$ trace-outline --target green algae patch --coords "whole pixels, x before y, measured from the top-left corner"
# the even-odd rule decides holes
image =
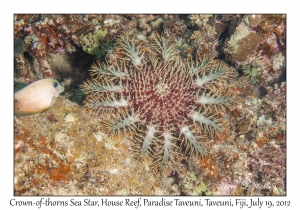
[[[88,33],[87,35],[82,35],[80,36],[80,40],[82,47],[83,50],[88,53],[94,55],[98,58],[103,57],[101,56],[105,55],[106,48],[104,46],[100,46],[103,44],[102,42],[107,34],[107,31],[103,30],[96,30],[92,33]]]

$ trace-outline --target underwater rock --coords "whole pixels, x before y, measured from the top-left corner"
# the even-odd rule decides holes
[[[257,26],[261,21],[262,20],[261,15],[257,15],[253,14],[254,15],[247,15],[247,16],[249,23],[250,26],[253,27]]]
[[[232,56],[233,60],[240,62],[246,60],[249,54],[255,50],[260,40],[260,36],[255,32],[250,32],[247,36],[242,39],[238,41],[237,45],[237,49],[232,53]]]
[[[261,37],[255,31],[251,31],[249,25],[254,24],[255,24],[259,21],[255,20],[252,20],[246,16],[242,19],[241,23],[238,26],[228,42],[228,50],[229,54],[231,54],[233,60],[237,62],[241,62],[246,60],[249,54],[254,51],[257,47]]]

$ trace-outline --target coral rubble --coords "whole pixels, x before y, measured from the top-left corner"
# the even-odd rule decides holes
[[[57,103],[46,112],[40,114],[15,118],[15,183],[15,195],[125,195],[136,194],[154,195],[156,191],[160,191],[164,194],[170,194],[170,192],[162,189],[159,182],[156,183],[153,175],[143,167],[141,163],[133,158],[129,151],[129,143],[127,139],[112,140],[100,131],[101,120],[94,118],[78,105],[64,98],[58,98]]]

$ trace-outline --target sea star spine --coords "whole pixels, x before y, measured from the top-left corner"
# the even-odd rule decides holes
[[[84,83],[82,89],[89,94],[86,101],[87,108],[105,116],[102,125],[105,132],[111,136],[128,136],[133,140],[132,148],[144,157],[149,156],[153,159],[153,165],[155,169],[170,168],[183,158],[181,154],[204,155],[205,151],[201,144],[209,135],[213,138],[227,129],[227,124],[222,116],[226,109],[234,104],[235,92],[229,88],[228,81],[234,76],[227,65],[211,57],[204,56],[195,60],[180,58],[177,46],[168,39],[160,36],[153,37],[150,41],[140,40],[125,35],[118,38],[117,56],[106,63],[98,62],[92,66],[91,73],[92,79]],[[104,115],[109,112],[109,116]]]

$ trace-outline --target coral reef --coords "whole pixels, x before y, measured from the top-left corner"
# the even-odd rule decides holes
[[[257,47],[260,40],[260,36],[257,32],[253,31],[251,31],[251,28],[259,23],[261,18],[259,16],[261,15],[245,15],[241,22],[238,26],[228,42],[228,46],[230,49],[229,51],[234,61],[239,62],[245,61],[250,53],[254,51]]]
[[[193,41],[191,45],[195,47],[197,54],[214,56],[218,54],[216,50],[216,49],[219,44],[218,39],[223,29],[224,31],[224,26],[225,25],[221,24],[221,19],[217,18],[216,17],[215,19],[213,15],[192,15],[189,17],[192,22],[191,26],[195,27],[195,30],[192,35],[191,38]]]
[[[107,33],[107,31],[100,30],[96,30],[92,33],[88,33],[87,35],[81,35],[79,38],[79,43],[81,43],[83,50],[90,54],[92,54],[99,58],[105,54],[105,46],[103,42],[102,44],[102,41],[106,35]]]
[[[260,83],[264,85],[268,85],[280,80],[285,73],[284,69],[285,65],[285,54],[286,24],[285,15],[245,15],[239,24],[234,33],[230,38],[225,49],[224,50],[227,55],[230,54],[232,60],[243,72],[250,79],[252,84]]]
[[[16,14],[14,18],[14,71],[15,91],[26,84],[47,77],[53,77],[65,87],[65,91],[53,107],[44,112],[29,116],[14,116],[15,158],[14,183],[15,195],[273,195],[286,195],[286,14],[195,14],[191,15],[163,14],[150,15],[136,14],[90,14],[86,15]],[[230,96],[225,106],[220,100],[218,105],[214,97],[222,97],[226,94]],[[166,168],[162,176],[151,169]],[[89,78],[88,70],[94,61],[91,73],[92,78]],[[85,94],[79,88],[88,80],[83,89],[89,93]],[[85,98],[88,103],[84,106],[79,106]],[[222,68],[225,73],[217,78]],[[222,130],[218,132],[217,125],[222,125]],[[94,112],[86,112],[86,106]],[[214,78],[208,81],[209,75]]]
[[[14,131],[15,129],[15,195],[139,195],[153,195],[157,192],[164,194],[171,194],[167,189],[162,189],[162,184],[156,180],[152,174],[143,167],[141,163],[133,158],[128,150],[129,141],[125,139],[112,140],[100,132],[101,120],[93,117],[78,105],[64,98],[58,98],[57,103],[46,112],[40,114],[15,118]]]
[[[51,14],[43,15],[20,15],[18,14],[14,16],[14,37],[24,40],[24,51],[28,52],[32,56],[37,60],[40,66],[40,74],[44,77],[53,77],[53,70],[50,64],[52,59],[51,54],[57,54],[72,53],[76,51],[78,46],[82,48],[88,44],[81,41],[80,37],[89,35],[87,33],[93,32],[95,28],[99,27],[98,24],[103,19],[101,15],[49,15]],[[90,40],[86,39],[87,43]]]

